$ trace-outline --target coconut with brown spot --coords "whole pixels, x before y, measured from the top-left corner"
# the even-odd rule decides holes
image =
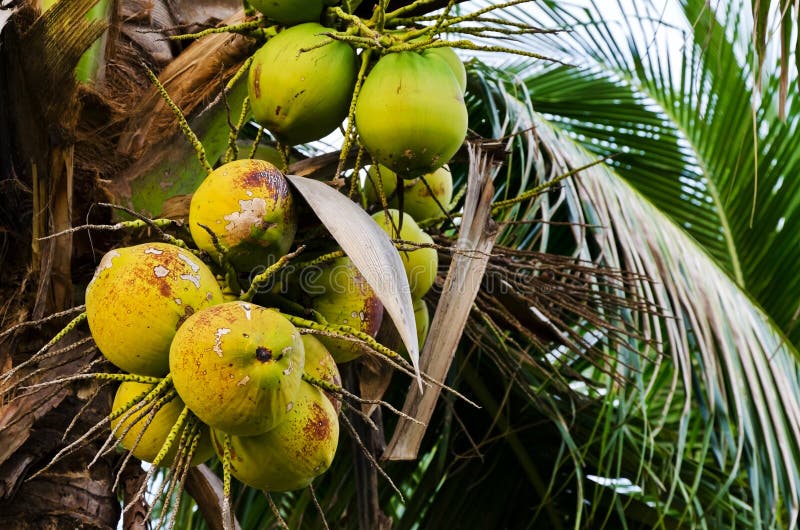
[[[273,164],[262,160],[245,159],[229,162],[219,167],[207,176],[192,197],[189,213],[189,227],[193,239],[199,248],[207,252],[216,259],[220,257],[209,230],[214,234],[223,248],[227,249],[226,257],[239,271],[248,272],[257,267],[268,265],[289,251],[297,228],[297,220],[292,196],[286,178]]]
[[[86,289],[85,296],[87,319],[92,336],[99,349],[110,362],[125,371],[139,375],[165,376],[169,369],[169,354],[170,344],[180,324],[193,313],[222,302],[223,294],[212,272],[202,261],[187,250],[171,244],[156,242],[111,250],[103,257]]]
[[[279,312],[250,303],[237,301],[222,304],[194,314],[181,327],[173,340],[169,358],[174,387],[191,411],[206,424],[231,434],[246,435],[262,434],[281,422],[288,411],[299,387],[305,360],[304,347],[299,331]]]
[[[348,43],[331,38],[328,34],[334,31],[315,22],[309,22],[285,29],[269,40],[254,54],[248,77],[248,92],[255,120],[276,137],[281,143],[289,145],[301,144],[320,139],[340,126],[347,114],[356,80],[358,64],[356,52]]]
[[[319,339],[312,335],[305,333],[302,337],[305,353],[305,361],[304,374],[328,383],[340,389],[342,382],[338,367],[335,360],[330,352]],[[341,410],[341,402],[338,396],[326,390],[323,390],[325,394],[330,400],[333,405],[337,413]]]
[[[376,294],[349,258],[342,257],[324,265],[312,274],[306,274],[307,270],[300,276],[304,279],[302,287],[310,298],[311,308],[317,311],[331,324],[346,325],[374,337],[378,332],[383,316],[383,306]],[[362,355],[367,351],[365,346],[357,342],[320,335],[320,340],[330,352],[337,363],[345,363]]]
[[[333,406],[319,389],[303,381],[286,418],[272,430],[257,436],[230,436],[231,474],[243,483],[257,489],[279,492],[296,490],[307,486],[330,467],[338,447],[339,427],[337,414]],[[212,429],[213,445],[220,459],[224,458],[224,433]]]
[[[125,414],[111,421],[111,426],[123,448],[131,451],[134,457],[146,462],[152,463],[158,454],[184,408],[184,404],[180,398],[176,397],[160,407],[151,417],[149,412],[133,412],[126,416]],[[121,383],[116,392],[111,410],[116,411],[153,389],[155,385],[129,381]],[[208,426],[201,425],[199,438],[191,460],[191,465],[196,466],[210,459],[214,454]],[[180,438],[186,427],[184,426],[178,433],[176,438],[159,464],[162,467],[170,467],[174,462],[180,443]]]

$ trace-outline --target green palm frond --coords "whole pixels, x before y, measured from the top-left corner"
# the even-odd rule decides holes
[[[784,340],[781,331],[684,226],[621,176],[624,170],[614,164],[583,170],[574,182],[525,214],[542,216],[543,225],[568,218],[580,228],[567,245],[563,233],[554,248],[574,247],[575,255],[653,279],[639,284],[639,296],[662,308],[663,315],[633,311],[619,315],[622,325],[640,330],[645,341],[632,340],[627,348],[608,343],[608,361],[630,383],[621,385],[601,371],[584,369],[581,374],[590,379],[586,395],[595,399],[574,408],[572,415],[553,416],[553,408],[539,408],[556,425],[570,417],[562,433],[566,460],[572,459],[575,472],[607,478],[606,484],[629,484],[642,489],[624,496],[652,506],[666,527],[676,524],[714,528],[742,524],[746,527],[781,528],[797,517],[800,446],[796,443],[800,421],[794,399],[800,389],[796,350]],[[539,161],[530,165],[551,168],[539,177],[545,180],[589,163],[597,158],[581,137],[551,114],[528,116],[537,136]],[[519,86],[509,79],[477,99],[494,99],[493,109],[512,109],[497,122],[523,125],[514,111],[539,107],[527,81]],[[579,498],[590,501],[586,515],[597,525],[597,507],[608,490],[584,481],[586,489]],[[495,71],[484,74],[484,87],[504,75]],[[570,205],[553,211],[551,203]],[[524,382],[536,389],[535,378]],[[501,365],[505,356],[492,358]],[[591,389],[604,389],[593,396]]]
[[[795,345],[800,341],[800,329],[796,326],[798,275],[786,274],[779,283],[763,273],[766,268],[788,273],[800,257],[800,249],[795,236],[800,225],[798,203],[800,159],[795,149],[800,133],[798,120],[780,121],[778,110],[781,82],[780,62],[763,64],[761,92],[754,91],[754,55],[750,47],[752,27],[743,1],[723,3],[713,8],[701,0],[686,0],[669,4],[683,15],[682,27],[664,23],[650,2],[636,3],[638,11],[615,17],[605,2],[592,2],[590,8],[580,11],[550,3],[538,14],[573,31],[548,37],[547,43],[581,68],[535,68],[525,73],[533,106],[592,152],[615,156],[612,163],[622,176],[697,240],[736,281],[759,302]],[[797,114],[799,101],[791,94],[787,102],[790,117]],[[517,17],[543,23],[531,13],[520,10]]]

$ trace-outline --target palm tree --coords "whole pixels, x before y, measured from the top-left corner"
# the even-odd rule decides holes
[[[496,244],[445,383],[478,405],[443,392],[413,460],[399,460],[396,438],[413,429],[386,409],[372,412],[377,432],[350,414],[361,443],[344,438],[332,469],[309,490],[266,497],[249,489],[233,487],[236,516],[244,529],[278,525],[270,501],[291,528],[381,528],[458,528],[795,528],[800,508],[800,423],[795,286],[796,243],[797,97],[781,88],[798,77],[775,52],[764,20],[781,20],[791,29],[791,2],[758,3],[754,23],[744,0],[710,5],[702,0],[668,1],[666,12],[651,1],[630,3],[586,2],[583,8],[548,1],[499,10],[507,24],[562,31],[515,35],[520,49],[554,58],[559,62],[495,55],[469,61],[468,101],[474,149],[455,165],[459,187],[475,176],[481,154],[493,160],[494,218],[500,224]],[[89,206],[107,198],[155,216],[166,198],[191,192],[203,173],[191,148],[131,57],[136,45],[197,130],[211,160],[227,147],[227,104],[235,117],[243,96],[234,87],[228,98],[214,98],[252,49],[252,41],[222,33],[181,48],[145,41],[128,20],[108,34],[115,60],[107,62],[102,83],[65,90],[73,64],[103,27],[76,22],[92,2],[62,0],[48,18],[38,19],[24,6],[3,33],[3,119],[21,138],[3,137],[0,150],[7,203],[3,208],[5,327],[67,309],[95,264],[91,246],[116,242],[83,235],[37,242],[36,237],[79,223],[108,221],[110,212]],[[85,405],[77,434],[107,413],[108,387],[68,388],[14,398],[0,412],[0,465],[6,478],[0,521],[13,528],[34,524],[113,526],[120,513],[112,488],[114,456],[83,472],[99,447],[92,444],[34,480],[23,482],[58,450],[56,436]],[[366,362],[345,372],[352,389],[376,393],[400,407],[409,392],[409,381]],[[49,321],[4,334],[3,366],[16,365],[52,335]],[[196,476],[178,514],[178,528],[212,527],[194,511],[214,512],[216,502],[200,495],[207,479]],[[48,363],[46,377],[75,372],[93,354],[79,343]],[[333,176],[325,154],[295,164],[294,171]],[[234,17],[233,2],[207,2],[211,21]],[[143,477],[135,465],[125,469],[122,496],[132,494]],[[51,53],[56,45],[71,51],[46,64],[18,59]],[[68,18],[77,29],[65,47],[56,30]],[[447,223],[436,240],[447,248],[459,233]],[[66,513],[55,509],[67,484],[72,484]],[[430,306],[453,297],[437,292],[427,298]],[[367,454],[387,457],[378,473]],[[319,154],[326,148],[313,145],[296,156]],[[181,210],[181,200],[171,199],[163,210]],[[445,264],[458,257],[442,250]],[[175,26],[186,21],[170,11]]]

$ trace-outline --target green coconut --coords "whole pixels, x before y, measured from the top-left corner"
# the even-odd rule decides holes
[[[263,433],[280,423],[290,409],[301,380],[305,359],[303,343],[299,331],[278,311],[239,301],[222,304],[194,314],[181,326],[173,341],[169,357],[174,387],[191,411],[206,424],[231,434],[252,435]]]
[[[293,145],[317,140],[327,135],[339,126],[347,115],[357,73],[357,60],[355,51],[346,43],[334,40],[324,34],[334,31],[317,23],[310,22],[292,27],[279,33],[255,53],[248,77],[249,97],[255,119],[283,143]]]
[[[111,250],[103,256],[85,292],[86,313],[91,334],[99,349],[109,361],[126,372],[150,376],[165,376],[169,369],[169,348],[176,331],[183,321],[195,312],[223,302],[223,294],[212,272],[201,260],[185,249],[167,243],[155,242]]]
[[[410,51],[389,54],[379,59],[365,80],[358,97],[355,112],[356,127],[362,143],[376,161],[406,178],[431,172],[447,163],[462,145],[466,134],[468,117],[462,89],[449,64],[436,54]]]
[[[446,165],[432,172],[413,179],[402,179],[403,210],[414,218],[419,220],[443,216],[450,204],[453,194],[453,183],[450,168]],[[380,206],[380,198],[376,186],[380,183],[388,202],[388,207],[399,208],[399,195],[396,191],[397,175],[388,168],[371,166],[364,184],[364,189],[368,203]]]
[[[286,418],[272,430],[257,436],[231,436],[231,474],[243,483],[257,489],[276,492],[297,490],[306,487],[330,467],[338,446],[339,428],[337,414],[329,399],[317,388],[303,381]],[[220,459],[224,458],[224,433],[212,429],[213,445]]]
[[[409,283],[412,299],[421,299],[433,285],[437,274],[438,264],[438,254],[434,248],[423,247],[419,248],[404,248],[399,252]],[[394,208],[389,210],[376,212],[372,217],[376,222],[391,238],[405,241],[412,244],[423,245],[433,245],[433,239],[419,227],[411,216],[404,212],[402,218],[402,227],[400,223],[400,212]],[[401,227],[398,234],[397,227]]]

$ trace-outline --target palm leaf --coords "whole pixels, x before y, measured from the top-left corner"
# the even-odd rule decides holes
[[[644,527],[784,527],[797,517],[798,411],[793,399],[777,400],[775,396],[794,396],[799,389],[795,352],[768,318],[690,236],[609,168],[597,167],[583,171],[575,182],[513,215],[541,216],[544,224],[571,218],[577,224],[572,236],[575,255],[588,256],[597,264],[633,271],[655,282],[640,281],[637,295],[658,305],[664,314],[633,310],[616,315],[628,329],[639,329],[644,340],[631,339],[627,348],[606,337],[606,361],[625,382],[585,362],[584,356],[538,350],[506,333],[486,333],[486,316],[472,319],[458,373],[488,411],[478,413],[454,406],[462,425],[469,425],[474,446],[441,430],[438,443],[448,443],[448,451],[473,454],[473,458],[428,468],[417,483],[423,497],[411,500],[401,519],[401,528],[420,524],[466,527],[476,522],[485,527],[556,525],[543,506],[562,514],[571,509],[566,526],[590,526],[640,523]],[[496,104],[483,106],[487,119],[522,129],[535,124],[537,159],[529,165],[550,170],[535,177],[545,180],[593,160],[593,155],[538,115],[520,119],[530,107],[511,81],[496,83],[502,72],[488,71],[481,85],[495,90],[478,95],[478,101],[491,98]],[[486,509],[487,494],[514,500],[516,514]],[[482,477],[465,492],[459,476]],[[558,383],[577,371],[580,375],[566,378],[572,393]],[[554,246],[567,247],[562,235]],[[520,143],[532,140],[523,134]]]
[[[781,283],[762,273],[767,268],[789,272],[800,256],[795,236],[800,220],[796,198],[800,184],[792,177],[800,167],[800,161],[794,148],[800,135],[797,121],[780,122],[777,107],[781,84],[780,64],[765,63],[762,74],[765,80],[760,95],[753,90],[754,70],[749,45],[752,25],[743,14],[743,2],[722,3],[715,12],[702,0],[685,0],[671,5],[683,13],[682,29],[646,16],[658,11],[648,2],[639,11],[617,19],[605,3],[594,3],[585,12],[549,4],[539,14],[574,31],[548,37],[547,45],[556,48],[582,69],[544,68],[527,76],[533,106],[592,151],[604,155],[618,154],[613,162],[621,175],[707,249],[717,263],[756,299],[796,346],[800,331],[794,324],[798,305],[793,293],[798,286],[796,274],[785,274]],[[539,16],[519,10],[517,17],[541,24]],[[797,110],[797,98],[789,98],[790,115]]]

